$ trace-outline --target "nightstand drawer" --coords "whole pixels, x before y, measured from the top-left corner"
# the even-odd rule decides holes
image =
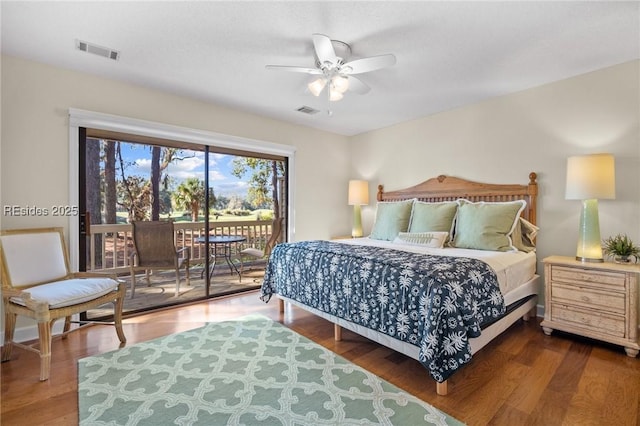
[[[554,265],[551,269],[551,279],[554,281],[560,281],[573,283],[577,284],[596,285],[601,288],[608,287],[614,290],[622,291],[625,287],[625,274],[621,273],[604,271],[595,271],[592,269],[586,269],[566,267]]]
[[[607,292],[594,290],[590,288],[585,288],[575,285],[560,283],[554,283],[551,292],[552,302],[558,302],[568,304],[574,303],[583,307],[603,310],[624,315],[625,311],[626,302],[624,293],[615,292],[611,291]]]
[[[559,304],[551,303],[551,314],[552,320],[565,323],[570,323],[575,326],[587,329],[593,331],[619,337],[625,337],[625,320],[624,316],[608,315],[606,313]]]

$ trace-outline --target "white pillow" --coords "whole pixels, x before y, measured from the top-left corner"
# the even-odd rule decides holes
[[[432,248],[443,248],[445,242],[450,233],[446,232],[419,232],[415,233],[403,232],[399,232],[397,236],[393,241],[395,243],[407,244],[412,245],[417,245]]]

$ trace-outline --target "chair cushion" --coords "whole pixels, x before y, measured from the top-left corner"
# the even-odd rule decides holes
[[[74,305],[86,302],[97,298],[113,291],[117,288],[118,282],[110,278],[81,278],[58,281],[33,287],[23,290],[30,293],[31,298],[39,302],[48,302],[50,308],[60,308]],[[25,306],[24,301],[18,297],[12,297],[10,300],[15,303]]]
[[[257,258],[261,258],[265,256],[265,255],[264,251],[254,248],[248,248],[241,251],[241,254],[246,255],[248,255]]]

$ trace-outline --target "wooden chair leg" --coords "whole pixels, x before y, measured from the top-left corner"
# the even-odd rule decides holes
[[[175,270],[176,278],[176,282],[175,297],[178,297],[179,295],[180,280],[179,269],[177,266]]]
[[[114,302],[114,323],[116,330],[117,335],[121,343],[126,343],[126,338],[122,326],[122,316],[124,301],[124,291],[122,296],[117,298]]]
[[[189,261],[188,258],[185,262],[186,276],[187,286],[189,286],[191,285],[190,280],[190,273],[189,269],[190,269]]]
[[[4,345],[2,351],[2,362],[9,361],[12,355],[13,341],[16,322],[17,314],[9,313],[5,313],[5,322]],[[5,308],[6,311],[6,305]]]
[[[51,359],[51,321],[38,322],[39,344],[40,366],[40,381],[44,381],[49,380]]]
[[[131,285],[130,298],[133,299],[135,294],[136,280],[135,275],[135,271],[131,271]]]
[[[70,330],[71,326],[71,316],[66,316],[65,319],[64,327],[63,328],[62,339],[66,339]]]

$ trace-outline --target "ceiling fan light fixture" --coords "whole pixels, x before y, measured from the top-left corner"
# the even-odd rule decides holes
[[[349,81],[348,77],[339,75],[337,75],[332,78],[332,88],[341,93],[345,93],[348,90],[349,86]]]
[[[339,91],[334,89],[335,88],[330,88],[329,100],[332,101],[338,101],[342,99],[344,94]]]
[[[321,77],[321,78],[316,79],[308,84],[308,88],[311,93],[315,96],[319,96],[322,91],[326,85],[326,83],[327,83],[325,78]]]

